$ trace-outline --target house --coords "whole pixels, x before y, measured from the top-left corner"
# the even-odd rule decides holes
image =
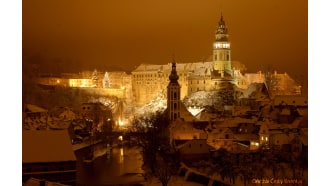
[[[176,140],[186,140],[201,139],[205,139],[207,138],[207,134],[205,133],[204,128],[206,127],[207,123],[203,122],[196,122],[198,121],[193,122],[189,122],[181,120],[177,119],[179,120],[174,121],[171,123],[170,132],[170,141],[172,142]]]
[[[49,115],[60,119],[63,121],[71,121],[77,119],[76,114],[73,112],[72,108],[66,107],[56,107],[49,110]]]
[[[25,113],[25,117],[33,119],[40,118],[44,116],[47,116],[48,111],[45,109],[35,105],[29,104],[24,104],[23,107],[23,113]]]
[[[225,127],[226,128],[221,128],[218,130],[214,130],[208,134],[208,138],[207,140],[208,144],[214,148],[214,149],[218,149],[222,148],[227,150],[228,151],[233,151],[234,149],[234,134],[229,128]]]
[[[270,135],[267,124],[266,122],[261,122],[261,123],[258,134],[259,134],[259,140],[260,146],[268,146],[269,144],[269,137]]]
[[[103,131],[107,126],[108,125],[113,123],[108,122],[113,119],[113,117],[111,109],[99,102],[86,102],[88,103],[83,103],[80,108],[79,113],[78,115],[82,116],[82,117],[85,122],[87,126],[88,131],[92,131],[93,133]],[[119,117],[117,125],[118,127],[119,125],[119,120],[122,119],[120,115]]]
[[[68,132],[67,130],[42,130],[38,131],[32,130],[22,130],[22,168],[23,182],[27,181],[29,178],[33,177],[34,178],[47,180],[53,182],[57,182],[70,185],[74,185],[76,180],[76,157],[73,150]]]
[[[267,89],[264,83],[251,83],[249,87],[247,89],[240,93],[238,91],[235,95],[239,98],[239,105],[242,106],[248,106],[253,110],[260,110],[258,109],[262,106],[268,105],[266,104],[270,103],[269,94]],[[240,94],[241,95],[238,95],[236,94]]]

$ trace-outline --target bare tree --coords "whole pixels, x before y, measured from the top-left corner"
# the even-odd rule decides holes
[[[233,69],[240,70],[241,73],[245,73],[247,70],[246,66],[241,62],[239,61],[232,61],[231,64]]]
[[[264,70],[264,80],[266,87],[268,90],[269,96],[272,98],[275,94],[276,88],[279,82],[279,80],[277,76],[275,75],[277,74],[273,74],[274,70],[274,69],[271,65],[267,65]]]
[[[162,184],[162,186],[167,186],[172,176],[172,175],[176,174],[175,167],[174,169],[175,165],[170,161],[166,161],[163,157],[159,157],[158,159],[157,157],[156,170],[155,174],[156,176]]]
[[[306,86],[308,85],[306,85],[308,81],[305,75],[301,74],[299,75],[294,75],[293,78],[294,80],[301,88],[300,87],[301,93],[304,93],[304,89],[309,87]]]
[[[169,122],[166,116],[161,112],[156,112],[156,113],[144,117],[138,118],[133,119],[131,130],[136,136],[137,143],[142,149],[144,163],[143,167],[145,171],[145,173],[150,175],[146,177],[155,176],[161,181],[163,185],[167,185],[168,182],[172,175],[176,173],[176,169],[178,164],[176,157],[177,158],[175,151],[170,147],[169,141],[168,128]]]

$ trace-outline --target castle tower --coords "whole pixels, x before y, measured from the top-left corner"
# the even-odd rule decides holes
[[[216,29],[215,41],[213,44],[213,54],[214,70],[218,72],[221,78],[224,78],[225,74],[232,75],[231,62],[231,54],[230,43],[228,40],[228,29],[223,18],[222,13],[221,16],[217,30]]]
[[[176,68],[176,64],[174,61],[172,64],[172,70],[170,75],[169,78],[170,81],[167,87],[167,107],[169,119],[171,121],[173,121],[180,117],[180,89],[181,87],[178,82],[179,76],[177,75]]]

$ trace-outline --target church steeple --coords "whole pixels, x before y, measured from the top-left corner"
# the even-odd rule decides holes
[[[176,69],[176,63],[174,62],[172,62],[172,69],[171,73],[169,77],[170,83],[177,83],[178,85],[178,81],[179,77],[177,74]]]
[[[181,87],[178,82],[179,77],[177,74],[176,68],[176,64],[173,60],[171,73],[169,76],[169,83],[167,87],[167,107],[169,120],[172,121],[177,120],[175,119],[180,118],[180,91]]]

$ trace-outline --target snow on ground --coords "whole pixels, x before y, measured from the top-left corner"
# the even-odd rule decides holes
[[[149,113],[154,113],[158,111],[164,111],[166,109],[167,105],[167,101],[168,100],[157,97],[157,98],[151,101],[147,104],[142,106],[143,107],[137,108],[136,113],[138,115],[143,115]]]

